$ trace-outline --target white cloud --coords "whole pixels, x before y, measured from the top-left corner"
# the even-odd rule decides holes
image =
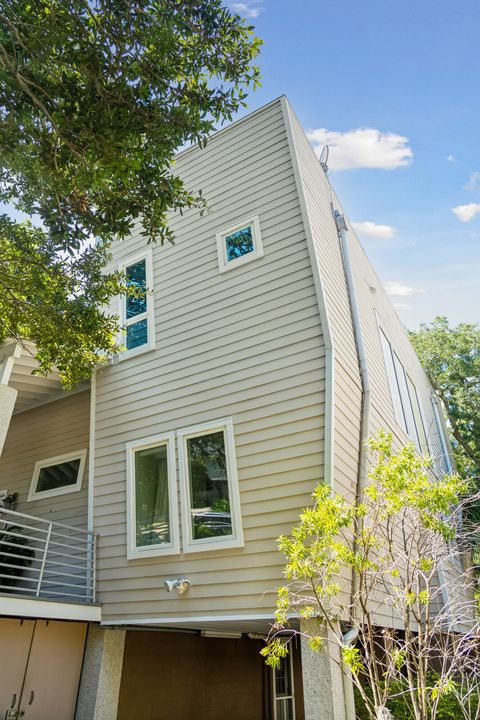
[[[398,311],[408,311],[412,309],[412,306],[407,303],[400,302],[396,303],[393,303],[393,307]]]
[[[385,239],[392,238],[396,232],[394,228],[388,225],[379,224],[369,221],[364,221],[362,222],[351,222],[352,226],[357,233],[365,237],[380,239]]]
[[[465,185],[465,189],[470,190],[476,191],[480,189],[480,172],[478,171],[470,172],[469,179]]]
[[[455,162],[456,160],[455,156],[451,154],[449,155],[448,155],[446,159],[450,162]]]
[[[468,203],[470,204],[460,205],[453,208],[451,210],[461,222],[468,222],[472,220],[480,211],[480,203]]]
[[[396,281],[387,281],[384,286],[386,292],[389,296],[396,297],[400,297],[404,298],[411,297],[415,295],[424,293],[426,291],[421,288],[417,288],[407,285],[402,282]]]
[[[245,2],[233,2],[230,4],[232,9],[239,14],[249,18],[256,18],[259,16],[261,9],[252,2],[248,0]]]
[[[342,170],[360,168],[376,168],[390,170],[411,164],[413,156],[413,151],[408,145],[408,139],[403,136],[389,132],[383,132],[373,128],[360,128],[347,131],[343,133],[320,128],[307,133],[309,139],[314,146],[316,153],[319,155],[324,145],[328,145],[330,150],[328,163],[332,170]]]

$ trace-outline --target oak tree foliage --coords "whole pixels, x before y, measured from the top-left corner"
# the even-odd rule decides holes
[[[454,454],[458,469],[464,474],[479,479],[480,467],[480,325],[463,323],[451,327],[446,317],[437,317],[431,324],[421,324],[419,331],[409,333],[410,339],[434,388],[441,399],[448,415],[450,427],[453,437]]]
[[[42,230],[1,219],[0,231],[3,254],[0,278],[0,341],[9,336],[36,342],[43,372],[56,362],[67,385],[89,375],[96,350],[107,354],[114,344],[115,322],[101,311],[101,303],[118,290],[118,278],[103,279],[100,269],[108,261],[108,247],[114,238],[126,238],[137,220],[147,241],[173,240],[166,213],[202,205],[201,193],[186,187],[171,163],[176,149],[187,143],[204,144],[211,131],[245,105],[246,91],[258,85],[259,71],[253,63],[261,44],[245,21],[216,0],[0,0],[0,201],[12,203],[18,210],[40,217]],[[26,268],[25,282],[17,271],[20,265]],[[101,240],[93,250],[91,246],[94,237]]]

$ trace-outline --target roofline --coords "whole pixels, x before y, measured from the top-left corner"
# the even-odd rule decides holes
[[[288,99],[284,93],[271,101],[253,111],[221,128],[213,131],[211,135],[207,136],[207,142],[208,142],[229,131],[240,124],[250,120],[251,118],[278,103],[281,103],[284,99],[288,104]],[[174,161],[195,150],[200,149],[199,144],[196,143],[182,150],[174,155]]]

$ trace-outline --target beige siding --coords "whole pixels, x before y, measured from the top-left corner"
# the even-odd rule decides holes
[[[17,414],[12,418],[3,453],[0,459],[0,488],[19,493],[15,510],[51,520],[86,528],[87,524],[87,502],[88,486],[86,468],[80,491],[73,492],[46,499],[27,502],[35,464],[39,461],[88,448],[89,432],[90,390]]]
[[[355,493],[358,469],[359,438],[361,403],[361,385],[349,303],[338,235],[331,208],[333,200],[328,180],[304,132],[292,110],[288,106],[288,115],[291,125],[310,227],[326,303],[332,338],[334,359],[333,364],[334,382],[333,395],[334,399],[333,416],[334,432],[333,483],[333,489],[352,499]]]
[[[324,348],[317,301],[281,106],[279,100],[213,137],[205,150],[191,149],[179,156],[177,166],[190,188],[202,187],[210,208],[204,217],[193,211],[172,219],[176,246],[153,247],[156,350],[118,362],[97,374],[94,523],[99,534],[98,583],[104,621],[177,620],[208,615],[262,616],[273,611],[275,589],[281,581],[282,558],[276,550],[275,537],[291,528],[323,472],[324,379]],[[126,561],[125,445],[128,441],[227,417],[233,418],[245,547],[241,548]],[[265,257],[221,275],[218,270],[215,233],[258,214],[265,252]],[[165,593],[164,579],[186,575],[192,580],[192,589],[186,598]],[[116,258],[124,260],[145,247],[143,238],[135,234],[130,241],[117,245]]]
[[[338,235],[332,215],[332,206],[342,213],[342,207],[293,112],[288,109],[311,230],[329,318],[334,350],[334,489],[352,498],[356,489],[360,436],[361,384],[350,309]],[[432,388],[409,341],[404,327],[399,320],[378,278],[353,230],[349,227],[348,240],[352,267],[371,385],[369,434],[382,429],[389,431],[398,445],[408,442],[409,438],[395,419],[379,332],[381,325],[414,385],[419,396],[428,434],[436,426],[430,399]],[[380,611],[377,606],[376,614],[379,624],[399,626],[399,620],[384,608]]]

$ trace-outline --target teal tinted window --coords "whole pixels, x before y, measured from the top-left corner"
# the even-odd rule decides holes
[[[126,282],[128,287],[136,290],[140,294],[137,296],[126,295],[126,319],[134,317],[147,311],[146,278],[146,261],[144,259],[131,265],[126,268]]]
[[[231,261],[254,251],[254,245],[251,225],[225,236],[224,240],[225,244],[227,261]]]
[[[140,450],[135,453],[135,493],[136,515],[136,547],[142,547],[166,543],[170,543],[169,500],[167,445],[162,445],[157,447]]]
[[[230,506],[229,488],[225,450],[225,440],[223,431],[219,431],[210,434],[189,438],[187,444],[191,506],[192,538],[196,540],[222,536],[229,536],[233,534]]]
[[[146,318],[135,323],[128,325],[126,329],[126,346],[128,350],[138,347],[147,343],[148,341],[148,333],[147,320]]]

